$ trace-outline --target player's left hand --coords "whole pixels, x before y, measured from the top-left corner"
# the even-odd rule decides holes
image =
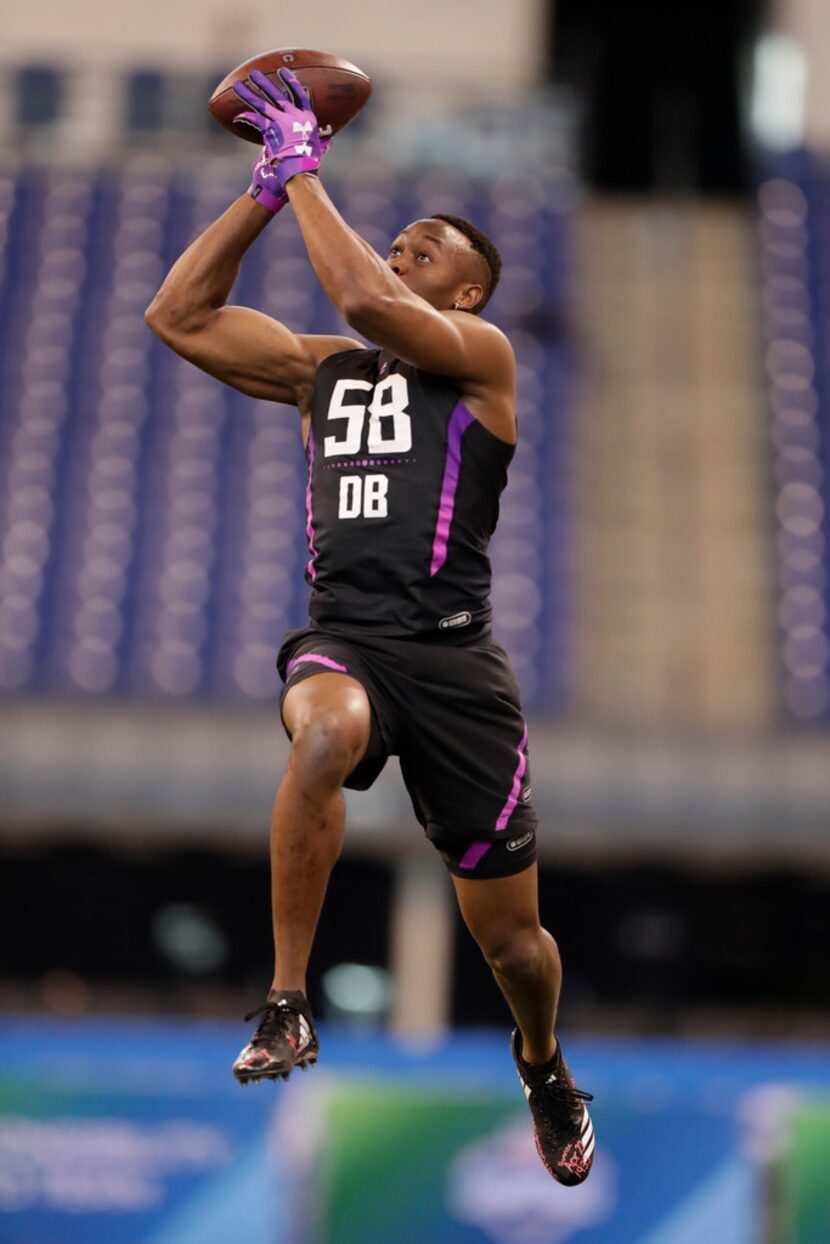
[[[305,88],[289,69],[281,69],[278,75],[285,93],[272,84],[266,76],[257,70],[251,71],[250,78],[261,94],[253,90],[243,81],[233,83],[233,90],[248,106],[248,110],[237,115],[237,120],[254,126],[263,135],[263,149],[253,167],[253,179],[248,193],[273,213],[281,209],[287,200],[285,187],[290,178],[301,172],[317,173],[321,159],[330,146],[331,139],[320,139],[318,123]]]

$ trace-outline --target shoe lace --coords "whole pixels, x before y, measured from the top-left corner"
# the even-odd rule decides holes
[[[244,1017],[247,1023],[261,1015],[262,1018],[250,1043],[254,1045],[270,1042],[277,1037],[287,1035],[288,1030],[291,1019],[296,1013],[292,1008],[272,1002],[267,1002]]]
[[[568,1105],[576,1105],[582,1102],[588,1102],[593,1100],[593,1094],[579,1089],[577,1087],[553,1081],[544,1083],[538,1087],[549,1097],[558,1102]]]
[[[561,1080],[553,1074],[544,1079],[540,1078],[534,1083],[531,1079],[531,1087],[536,1092],[541,1092],[548,1099],[555,1103],[573,1106],[593,1100],[593,1094],[581,1090],[571,1083]]]

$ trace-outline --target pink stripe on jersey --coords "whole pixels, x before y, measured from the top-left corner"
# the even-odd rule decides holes
[[[314,544],[314,534],[312,516],[312,475],[314,460],[314,439],[313,428],[309,427],[309,432],[307,448],[308,459],[307,484],[305,496],[307,524],[306,522],[306,530],[310,555],[310,559],[307,565],[307,572],[312,581],[316,579],[316,570],[314,562],[318,554]]]
[[[459,400],[451,414],[448,427],[446,455],[438,515],[434,538],[430,573],[433,577],[445,563],[447,555],[447,547],[454,509],[455,499],[460,469],[461,451],[461,441],[464,433],[474,418],[463,402]]]
[[[473,869],[480,861],[490,848],[492,842],[479,840],[470,845],[462,857],[459,863],[459,868],[466,869]]]
[[[518,749],[518,762],[513,778],[510,794],[496,822],[495,830],[499,832],[505,829],[515,809],[518,800],[521,787],[521,782],[527,767],[527,759],[525,753],[528,736],[527,727],[525,723]],[[459,862],[459,868],[468,869],[474,869],[490,848],[493,842],[485,840],[474,841],[467,849]]]
[[[500,831],[505,829],[509,820],[512,815],[518,800],[521,784],[527,765],[525,752],[528,736],[526,723],[524,729],[518,749],[519,755],[519,761],[514,774],[513,782],[510,794],[496,823],[496,830]]]
[[[347,667],[321,654],[312,653],[308,653],[291,660],[286,667],[286,674],[289,678],[295,668],[302,663],[312,662],[321,664],[328,668],[338,672],[348,673]]]

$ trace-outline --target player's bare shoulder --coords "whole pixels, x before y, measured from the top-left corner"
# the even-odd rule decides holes
[[[464,399],[472,414],[490,431],[500,439],[512,444],[516,442],[516,366],[514,350],[508,338],[496,325],[465,312],[451,310],[444,313],[452,318],[464,343],[464,373],[461,382]]]
[[[476,376],[515,381],[515,357],[512,345],[503,331],[494,324],[467,312],[450,309],[442,314],[450,318],[463,339],[465,360]]]
[[[364,345],[354,339],[342,336],[302,335],[298,338],[315,372],[322,362],[333,355],[354,350],[359,351],[365,349]]]

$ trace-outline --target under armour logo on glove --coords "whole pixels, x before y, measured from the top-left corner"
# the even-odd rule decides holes
[[[314,123],[310,122],[299,122],[295,121],[292,128],[294,133],[301,133],[305,140],[314,127]],[[300,144],[296,144],[294,148],[295,152],[302,155],[313,156],[313,148],[307,141]]]
[[[299,173],[317,173],[322,156],[328,149],[331,139],[320,139],[317,119],[312,110],[309,95],[291,70],[283,68],[278,73],[279,84],[275,85],[260,71],[252,70],[249,79],[257,89],[253,89],[244,81],[233,83],[234,92],[248,105],[248,110],[239,114],[237,120],[250,124],[261,132],[263,139],[263,150],[253,169],[253,179],[248,193],[271,212],[279,211],[288,199],[284,188],[290,179]]]

